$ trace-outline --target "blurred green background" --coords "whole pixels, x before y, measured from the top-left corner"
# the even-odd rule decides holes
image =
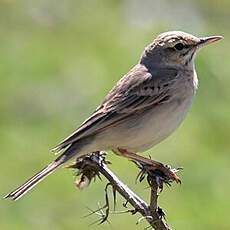
[[[230,124],[230,38],[229,24],[230,20],[230,0],[223,0],[218,2],[214,0],[179,1],[163,0],[97,0],[93,1],[73,0],[60,1],[50,0],[30,1],[0,0],[0,145],[1,149],[0,188],[1,196],[22,182],[54,158],[49,150],[76,128],[97,106],[116,81],[136,63],[144,47],[160,32],[171,30],[182,30],[198,36],[217,35],[225,35],[225,40],[202,50],[197,57],[196,64],[200,85],[193,107],[186,120],[177,132],[161,144],[147,152],[154,158],[174,166],[184,166],[184,171],[180,174],[183,181],[182,186],[174,185],[164,190],[160,197],[160,204],[167,213],[167,219],[171,226],[178,230],[205,230],[221,230],[230,229],[230,200],[229,196],[230,188],[229,178],[230,174],[229,140]],[[89,226],[98,216],[82,217],[89,213],[88,207],[95,210],[99,201],[103,203],[103,191],[105,182],[98,181],[82,192],[75,189],[73,173],[63,168],[42,183],[32,192],[17,202],[0,200],[0,229],[8,230],[47,229],[64,230],[81,229],[142,229],[148,225],[143,221],[137,226],[136,222],[139,217],[128,214],[110,216],[110,224]],[[147,201],[149,194],[145,184],[134,184],[138,169],[131,163],[111,154],[109,158],[113,163],[111,167],[126,183]],[[118,210],[122,210],[122,199],[119,198]]]

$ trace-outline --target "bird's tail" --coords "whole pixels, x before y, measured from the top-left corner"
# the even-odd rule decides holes
[[[73,152],[71,148],[69,148],[61,155],[47,166],[37,173],[23,184],[16,189],[5,196],[4,197],[4,198],[14,200],[18,200],[34,187],[57,169],[63,164],[75,155]]]

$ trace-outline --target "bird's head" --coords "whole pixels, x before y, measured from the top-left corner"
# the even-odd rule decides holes
[[[157,37],[149,46],[147,46],[141,58],[141,61],[145,61],[154,64],[164,65],[171,66],[184,66],[193,67],[193,63],[194,57],[197,51],[202,47],[222,39],[224,38],[221,36],[217,36],[203,37],[199,38],[187,33],[179,31],[169,31],[171,32],[166,32],[159,35]]]

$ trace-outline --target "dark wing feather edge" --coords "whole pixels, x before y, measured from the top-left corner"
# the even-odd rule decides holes
[[[170,99],[167,89],[159,90],[154,92],[153,87],[151,87],[151,91],[143,91],[143,86],[148,86],[157,82],[153,77],[143,65],[137,65],[126,75],[123,77],[109,93],[102,104],[97,109],[81,126],[54,148],[51,150],[57,153],[79,139],[93,134],[100,130],[101,130],[124,119],[130,115],[142,109],[147,109],[155,104],[164,103]]]

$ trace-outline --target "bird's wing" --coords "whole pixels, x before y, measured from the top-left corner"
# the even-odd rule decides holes
[[[175,78],[177,71],[173,69],[163,70],[158,69],[158,72],[151,73],[145,66],[138,64],[127,74],[121,79],[109,93],[103,102],[96,110],[88,119],[84,121],[82,125],[53,149],[53,151],[60,151],[81,138],[87,136],[94,134],[99,131],[112,126],[122,121],[128,117],[135,114],[141,110],[144,110],[154,106],[160,104],[170,101],[170,84]]]

